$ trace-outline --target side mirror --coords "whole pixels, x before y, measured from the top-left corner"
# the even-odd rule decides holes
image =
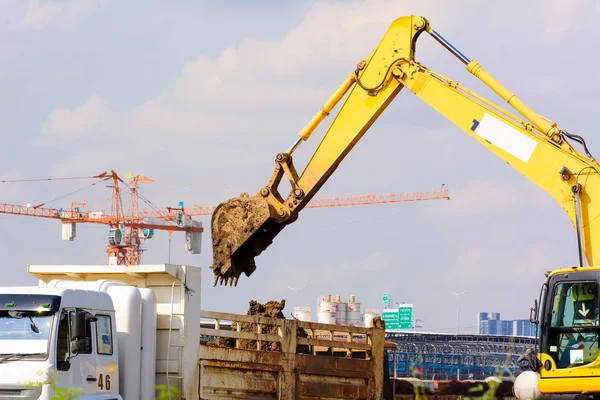
[[[57,364],[57,370],[62,371],[67,371],[70,369],[71,365],[72,364],[68,361],[58,361]]]
[[[533,324],[539,324],[538,313],[538,301],[536,298],[534,301],[534,307],[530,309],[530,322]]]
[[[72,341],[71,344],[71,352],[73,355],[73,357],[77,356],[80,352],[85,351],[88,347],[88,340],[87,338],[85,339],[77,339]]]
[[[71,322],[71,341],[77,341],[86,338],[86,311],[77,311],[74,316]]]

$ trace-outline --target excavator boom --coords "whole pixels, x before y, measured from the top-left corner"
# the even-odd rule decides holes
[[[408,16],[395,19],[371,54],[357,65],[323,107],[299,134],[299,138],[287,151],[277,154],[273,173],[268,184],[252,197],[247,195],[228,200],[217,207],[212,218],[213,264],[215,283],[237,284],[240,274],[250,276],[256,268],[254,258],[269,246],[283,228],[297,219],[299,213],[323,185],[355,145],[402,89],[407,89],[552,196],[564,209],[578,233],[580,265],[586,261],[600,266],[600,255],[595,252],[592,244],[600,228],[600,205],[591,201],[589,193],[600,190],[599,166],[589,153],[582,138],[562,130],[554,123],[537,114],[484,70],[477,62],[469,59],[437,33],[424,17]],[[484,83],[522,116],[518,117],[453,81],[421,65],[415,58],[416,41],[424,31],[458,58],[469,72]],[[299,175],[293,163],[292,154],[301,143],[307,140],[321,121],[327,117],[345,95],[344,101],[309,161]],[[293,187],[285,199],[278,191],[278,186],[284,175]],[[581,154],[570,145],[568,139],[582,144],[586,154]]]
[[[394,21],[373,53],[354,70],[310,122],[299,134],[299,138],[289,151],[277,154],[275,169],[269,182],[260,192],[251,197],[244,196],[228,200],[216,208],[211,221],[213,253],[213,269],[215,277],[215,284],[224,282],[236,285],[242,272],[248,276],[256,269],[254,258],[270,245],[274,237],[287,225],[296,220],[298,213],[310,200],[362,136],[401,89],[397,81],[388,79],[389,72],[399,60],[413,60],[416,39],[425,29],[427,23],[422,17],[405,17]],[[293,164],[291,154],[302,141],[306,141],[318,125],[331,111],[349,90],[348,97],[313,157],[299,178]],[[379,93],[375,96],[354,83],[359,75],[363,81],[371,83],[383,79],[375,89]],[[278,191],[278,185],[285,174],[292,185],[291,193],[285,201]]]

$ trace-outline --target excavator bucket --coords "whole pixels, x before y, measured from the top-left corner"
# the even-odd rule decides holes
[[[250,197],[243,193],[241,197],[229,199],[218,206],[213,213],[211,223],[211,228],[213,255],[213,265],[209,268],[213,269],[214,277],[214,285],[223,284],[236,286],[241,274],[249,276],[255,271],[256,267],[254,258],[270,245],[273,239],[285,225],[285,223],[276,223],[272,209],[267,201],[260,195]]]

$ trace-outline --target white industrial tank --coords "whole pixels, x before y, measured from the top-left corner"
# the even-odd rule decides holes
[[[144,368],[141,368],[140,387],[140,400],[154,400],[154,390],[156,374],[157,314],[156,294],[150,289],[146,288],[139,288],[142,300],[142,312],[141,353],[141,364]]]
[[[379,311],[375,309],[366,309],[363,315],[363,326],[368,328],[371,327],[372,320],[377,316],[379,316]]]
[[[361,326],[362,324],[361,316],[360,303],[355,302],[355,296],[350,296],[347,305],[347,325],[352,326]]]
[[[318,321],[319,323],[330,324],[336,324],[336,312],[323,311],[319,311],[318,316]]]
[[[336,324],[341,325],[346,325],[347,323],[347,319],[348,303],[343,302],[339,302],[338,304],[337,302],[336,320]]]
[[[332,300],[330,295],[327,295],[322,298],[319,298],[318,317],[318,323],[335,324],[336,322],[337,310],[338,304]]]
[[[294,308],[294,317],[299,320],[302,321],[306,321],[310,322],[311,320],[311,316],[310,307],[301,307],[299,306]]]

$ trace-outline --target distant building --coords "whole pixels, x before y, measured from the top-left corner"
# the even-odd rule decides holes
[[[491,313],[481,312],[477,314],[477,320],[478,334],[513,336],[521,336],[532,337],[536,335],[536,326],[527,319],[515,320],[502,320],[499,313]]]
[[[477,333],[480,333],[489,331],[489,314],[485,312],[482,312],[478,314],[477,319]]]
[[[513,331],[512,336],[536,336],[536,325],[532,324],[529,320],[515,320],[512,327]]]

